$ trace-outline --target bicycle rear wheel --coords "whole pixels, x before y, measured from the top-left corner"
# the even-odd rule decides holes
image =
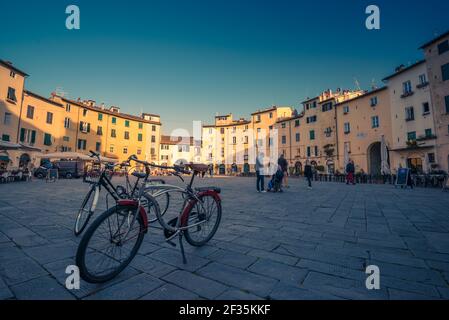
[[[221,204],[216,198],[211,195],[200,195],[198,199],[202,200],[190,209],[187,221],[187,228],[185,231],[185,237],[187,242],[193,246],[199,247],[205,245],[215,235],[221,220],[222,211]]]
[[[160,216],[163,216],[167,211],[170,204],[170,195],[168,192],[164,192],[159,195],[156,194],[161,190],[155,189],[151,189],[147,192],[158,202],[159,206]],[[151,223],[156,222],[159,218],[154,214],[154,210],[151,210],[146,203],[143,203],[143,205],[146,209],[148,218],[148,222]],[[155,184],[160,183],[159,181],[155,181],[155,182],[150,181],[149,184],[151,185]],[[165,182],[162,183],[165,184]]]
[[[77,237],[83,232],[87,225],[95,209],[96,202],[98,201],[98,197],[99,191],[96,186],[92,186],[91,188],[85,197],[77,215],[74,228],[74,233]]]
[[[112,279],[125,269],[137,253],[143,239],[145,230],[142,219],[138,216],[134,222],[135,215],[138,214],[136,206],[116,206],[106,211],[95,220],[87,230],[81,241],[76,254],[76,263],[80,270],[80,274],[83,279],[90,283],[102,283]]]

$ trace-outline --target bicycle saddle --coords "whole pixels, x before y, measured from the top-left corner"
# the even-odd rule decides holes
[[[218,187],[199,187],[195,188],[196,191],[201,192],[209,191],[213,191],[217,193],[221,193],[221,189]]]
[[[146,173],[138,172],[135,171],[131,174],[134,176],[140,179],[144,179],[146,177]]]

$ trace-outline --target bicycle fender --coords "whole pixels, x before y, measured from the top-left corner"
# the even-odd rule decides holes
[[[188,204],[185,209],[182,215],[181,220],[181,226],[184,227],[188,224],[187,223],[188,214],[197,203],[198,202],[196,199],[192,199]],[[220,205],[221,203],[221,199],[218,193],[214,191],[210,190],[206,191],[205,191],[198,193],[198,197],[205,196],[212,196]]]
[[[148,222],[147,215],[145,209],[141,206],[140,205],[139,214],[143,222],[144,227],[145,229],[145,233],[149,232],[148,231]],[[134,200],[124,199],[118,201],[118,205],[123,206],[133,206],[133,207],[137,208],[138,204],[138,202]]]

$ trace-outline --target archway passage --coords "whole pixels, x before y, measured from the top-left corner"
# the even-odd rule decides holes
[[[381,142],[376,142],[369,146],[367,153],[368,161],[368,169],[370,174],[376,176],[377,174],[377,176],[381,175],[382,160],[381,157]]]
[[[31,161],[31,159],[29,155],[27,154],[22,154],[20,157],[19,164],[19,168],[27,168]]]

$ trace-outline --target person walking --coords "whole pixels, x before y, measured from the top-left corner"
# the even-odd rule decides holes
[[[278,164],[281,169],[283,173],[283,180],[282,182],[285,187],[285,188],[289,188],[288,183],[288,161],[285,159],[284,154],[281,154],[281,155],[278,160]]]
[[[309,160],[307,160],[305,165],[304,168],[304,175],[308,182],[308,189],[312,189],[312,182],[313,172],[312,167]]]
[[[355,185],[354,175],[355,173],[355,167],[354,163],[350,158],[349,161],[347,165],[346,166],[346,177],[347,179],[346,184],[348,185],[350,184]]]
[[[264,180],[264,155],[265,154],[261,153],[260,154],[256,159],[256,163],[255,167],[256,171],[256,175],[257,179],[256,184],[257,192],[260,192],[265,193]]]

